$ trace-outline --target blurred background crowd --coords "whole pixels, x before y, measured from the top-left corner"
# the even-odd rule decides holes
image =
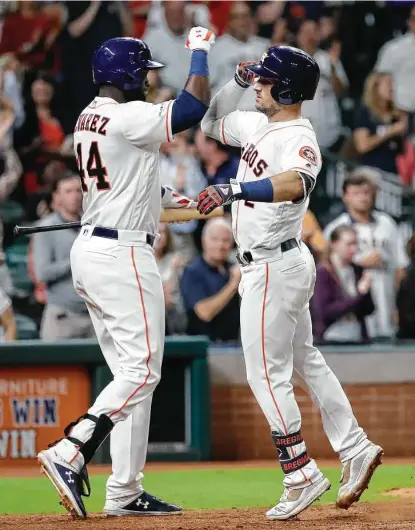
[[[415,8],[412,2],[228,1],[64,1],[0,1],[0,215],[2,220],[0,258],[0,317],[3,340],[30,338],[57,339],[94,336],[86,309],[73,289],[68,254],[77,233],[73,229],[13,241],[12,228],[15,223],[53,223],[79,220],[82,200],[73,148],[72,131],[80,112],[97,94],[91,78],[91,52],[104,40],[120,35],[144,38],[156,59],[167,67],[149,74],[151,103],[173,99],[184,86],[188,72],[189,52],[183,47],[188,30],[196,24],[212,28],[218,37],[209,58],[213,94],[232,78],[238,62],[259,59],[270,45],[292,44],[314,56],[320,67],[321,77],[315,100],[304,104],[303,113],[314,126],[323,153],[345,166],[343,182],[338,187],[340,207],[324,207],[313,199],[303,225],[303,241],[310,247],[318,265],[312,308],[316,340],[321,343],[364,343],[415,337],[415,241],[380,204],[385,182],[394,182],[411,198],[415,175],[414,132],[415,98]],[[238,287],[240,273],[235,261],[235,248],[228,218],[161,226],[156,255],[164,285],[167,334],[207,334],[214,342],[235,343],[239,342]],[[178,134],[174,143],[161,145],[161,181],[193,199],[208,184],[225,182],[236,175],[240,152],[206,137],[199,129]],[[240,108],[252,107],[252,93],[248,90]],[[330,171],[324,185],[330,187]],[[410,205],[409,218],[415,217]]]

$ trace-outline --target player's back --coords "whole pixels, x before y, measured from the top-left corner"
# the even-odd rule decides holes
[[[79,116],[74,133],[75,150],[84,194],[82,224],[89,224],[111,228],[129,230],[140,230],[152,234],[157,233],[160,214],[159,148],[161,143],[172,140],[170,102],[158,105],[138,101],[121,104],[110,98],[96,97],[88,107]]]

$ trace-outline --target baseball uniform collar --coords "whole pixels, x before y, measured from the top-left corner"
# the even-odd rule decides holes
[[[304,118],[299,118],[297,119],[280,122],[267,122],[266,126],[267,125],[271,128],[280,129],[293,126],[303,126],[312,130],[313,130],[311,123],[308,119]]]
[[[120,104],[115,99],[108,97],[106,97],[96,96],[94,100],[100,103],[107,103],[112,102],[110,103]]]

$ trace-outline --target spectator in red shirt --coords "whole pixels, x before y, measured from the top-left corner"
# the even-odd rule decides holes
[[[211,30],[212,28],[217,37],[221,36],[227,28],[228,23],[233,2],[228,0],[198,0],[194,0],[193,3],[198,4],[204,4],[208,7],[210,14]]]
[[[152,1],[140,0],[133,0],[128,2],[128,7],[133,19],[134,27],[134,37],[141,39],[145,32],[147,24],[148,16],[150,10],[152,6]]]
[[[56,61],[54,46],[57,37],[60,31],[60,25],[61,21],[59,17],[53,16],[40,8],[37,1],[19,1],[17,12],[8,14],[5,19],[2,31],[0,46],[0,55],[8,53],[12,54],[21,62],[23,66],[29,69],[42,69],[53,70]]]

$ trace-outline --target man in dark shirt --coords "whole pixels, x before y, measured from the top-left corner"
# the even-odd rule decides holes
[[[196,258],[188,264],[183,273],[180,286],[188,318],[187,334],[192,335],[208,335],[211,340],[218,341],[235,341],[239,339],[239,298],[237,291],[240,278],[239,266],[232,265],[227,261],[232,244],[232,234],[230,224],[225,219],[212,219],[207,222],[202,233],[202,243],[203,253],[202,257]]]
[[[238,170],[239,161],[239,157],[232,153],[229,147],[225,146],[216,140],[208,137],[199,129],[195,136],[195,142],[201,162],[201,170],[206,179],[206,186],[220,184],[229,184],[230,178],[234,178]]]
[[[66,100],[69,106],[66,127],[72,130],[75,124],[72,120],[77,117],[82,110],[96,95],[96,88],[93,83],[91,75],[91,57],[98,45],[110,38],[132,35],[134,30],[132,18],[124,2],[109,1],[105,2],[97,1],[66,1],[64,5],[66,10],[67,22],[61,37],[62,69],[65,92]]]

